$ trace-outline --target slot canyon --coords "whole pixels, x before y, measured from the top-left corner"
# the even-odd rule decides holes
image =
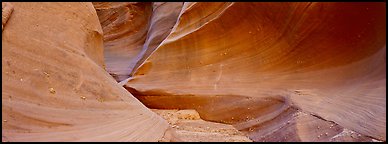
[[[380,2],[2,2],[2,142],[27,141],[117,141],[190,142],[194,141],[235,142],[386,142],[386,2]]]

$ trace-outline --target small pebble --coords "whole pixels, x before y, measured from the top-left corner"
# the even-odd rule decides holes
[[[53,89],[55,88],[50,88],[49,90],[51,94],[55,94],[57,92]]]

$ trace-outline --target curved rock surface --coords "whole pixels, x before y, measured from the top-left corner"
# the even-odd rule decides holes
[[[126,78],[128,78],[133,66],[136,64],[136,57],[141,51],[147,35],[149,20],[152,12],[152,8],[151,3],[122,2],[118,3],[112,2],[95,2],[94,6],[96,10],[103,30],[104,36],[104,53],[107,66],[107,70],[116,80],[120,81]]]
[[[175,25],[177,21],[178,16],[182,8],[183,4],[183,2],[154,2],[153,5],[153,9],[152,16],[150,21],[150,25],[148,31],[147,38],[144,44],[141,52],[136,57],[136,64],[132,67],[130,76],[131,75],[132,75],[135,69],[136,68],[145,61],[145,59],[149,57],[149,56],[169,34]]]
[[[102,28],[99,23],[97,15],[92,3],[11,3],[15,7],[2,33],[2,141],[157,141],[162,138],[168,126],[168,122],[149,110],[115,81],[104,69],[103,44]]]
[[[102,27],[104,32],[104,43],[105,57],[107,65],[107,70],[118,82],[129,78],[133,70],[143,62],[168,35],[175,24],[179,13],[180,13],[183,2],[157,2],[151,3],[123,2],[119,3],[115,2],[95,2],[94,4]]]
[[[363,135],[386,141],[386,10],[385,3],[185,3],[175,26],[169,35],[134,73],[124,86],[150,108],[165,108],[196,109],[203,119],[232,124],[238,129],[246,131],[254,141],[319,141],[323,134],[329,135],[322,141],[335,141],[339,134],[349,129]],[[328,121],[338,124],[340,128],[327,133],[317,130],[317,125],[327,125]],[[308,114],[302,118],[298,113]],[[303,125],[311,120],[312,125]],[[266,134],[273,137],[263,138]]]
[[[193,141],[207,138],[186,130],[197,129],[211,123],[202,121],[176,123],[184,130],[168,126],[168,122],[148,109],[196,109],[200,117],[195,114],[195,120],[203,119],[208,121],[223,123],[213,127],[234,130],[229,124],[254,141],[365,141],[386,140],[386,3],[322,3],[318,2],[282,3],[263,2],[259,3],[217,2],[212,3],[192,2],[161,3],[136,2],[36,3],[15,3],[3,3],[2,24],[2,141]],[[216,141],[226,138],[221,136],[211,139]],[[180,111],[179,115],[185,115],[184,111]]]

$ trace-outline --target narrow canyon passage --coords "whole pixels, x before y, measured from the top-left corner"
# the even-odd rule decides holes
[[[67,3],[55,2],[45,3],[2,2],[2,141],[243,141],[266,142],[317,141],[330,142],[386,141],[386,7],[384,2],[341,3],[337,2],[252,2],[248,3],[232,2],[93,2]]]

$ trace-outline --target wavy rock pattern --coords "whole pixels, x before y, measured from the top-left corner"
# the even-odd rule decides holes
[[[149,57],[149,56],[169,34],[176,23],[179,14],[182,8],[183,4],[182,2],[154,2],[153,5],[153,10],[152,17],[150,21],[150,26],[148,30],[147,38],[143,46],[142,50],[136,58],[136,63],[137,64],[132,67],[131,75],[134,70],[139,67],[139,65],[143,63],[145,59]]]
[[[141,51],[147,35],[149,21],[152,11],[152,7],[151,3],[144,3],[122,2],[120,3],[109,2],[105,3],[94,3],[103,31],[104,35],[104,50],[105,58],[107,66],[107,70],[116,80],[120,81],[128,78],[131,71],[133,67],[136,63],[136,57]]]
[[[81,3],[2,3],[2,79],[2,141],[194,141],[188,133],[171,128],[165,120],[148,109],[195,109],[202,119],[231,125],[254,141],[365,141],[386,140],[386,3],[267,3],[242,3],[226,2],[204,3],[199,2],[153,3],[121,2]],[[194,126],[194,123],[180,123],[182,127]],[[232,130],[230,126],[219,124],[223,127]],[[200,122],[204,125],[211,122]]]
[[[167,122],[157,115],[149,110],[123,88],[104,70],[103,43],[102,29],[92,3],[11,3],[15,8],[2,34],[2,137],[2,141],[156,141],[162,138],[168,126]]]
[[[97,11],[104,33],[104,40],[105,56],[108,72],[118,81],[124,80],[130,76],[133,70],[139,66],[155,49],[168,35],[175,24],[179,13],[180,13],[183,3],[181,2],[164,2],[144,3],[122,2],[123,3],[109,2],[98,2],[93,3]]]
[[[284,139],[270,138],[259,138],[265,133],[252,131],[247,132],[250,137],[257,141],[316,141],[319,133],[309,133],[313,131],[317,131],[314,127],[300,126],[310,119],[314,122],[324,126],[329,120],[341,126],[334,132],[328,132],[331,136],[324,139],[336,141],[335,135],[341,133],[345,128],[361,134],[385,141],[386,137],[386,40],[386,9],[383,3],[185,3],[180,14],[177,22],[170,34],[135,72],[125,85],[127,89],[146,105],[151,108],[192,108],[197,110],[203,119],[232,124],[240,130],[258,127],[262,126],[262,121],[270,123],[278,118],[277,123],[273,122],[270,126],[278,129],[286,123],[285,118],[300,112],[310,115],[305,117],[288,118],[296,123],[286,129],[277,130],[277,134],[293,136]],[[314,118],[315,114],[325,120]],[[292,108],[296,112],[289,112]]]

